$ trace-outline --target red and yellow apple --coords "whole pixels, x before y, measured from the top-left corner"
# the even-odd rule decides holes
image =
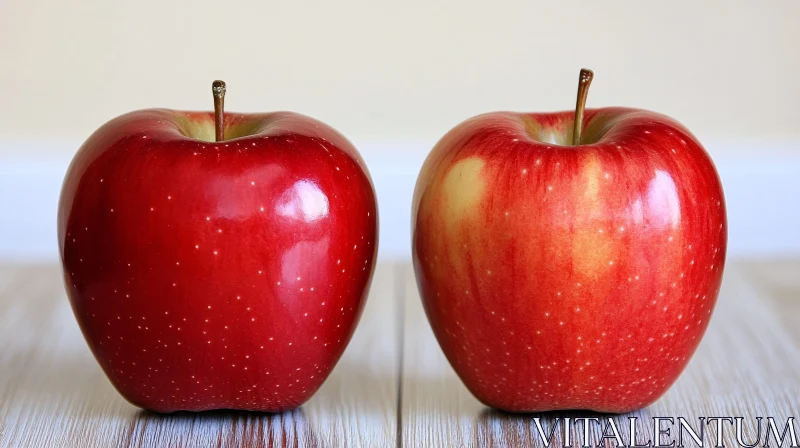
[[[134,405],[161,412],[226,408],[276,412],[301,405],[319,388],[345,349],[363,308],[374,266],[377,242],[377,208],[371,180],[359,153],[343,136],[319,121],[293,113],[227,114],[217,121],[212,113],[153,109],[128,113],[105,124],[82,145],[68,170],[62,190],[58,216],[58,237],[67,292],[79,325],[98,362],[117,390]],[[215,141],[215,125],[226,138]]]
[[[726,252],[726,211],[720,179],[706,151],[688,130],[667,116],[636,109],[608,108],[585,111],[585,119],[577,119],[584,136],[573,145],[574,113],[489,113],[464,121],[443,137],[426,159],[417,183],[413,206],[413,261],[423,305],[436,337],[452,367],[474,395],[485,404],[508,411],[538,411],[562,409],[587,409],[604,412],[625,412],[651,404],[673,384],[694,353],[707,326],[718,295]]]

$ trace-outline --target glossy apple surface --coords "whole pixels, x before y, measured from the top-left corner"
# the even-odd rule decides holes
[[[80,149],[68,170],[62,189],[58,217],[58,237],[67,292],[78,323],[96,359],[118,391],[132,403],[143,408],[163,412],[225,408],[276,412],[301,405],[319,388],[345,349],[362,311],[374,266],[377,242],[377,208],[372,183],[361,157],[346,139],[322,123],[294,113],[226,114],[226,141],[215,143],[213,114],[146,109],[118,117],[97,130]]]
[[[610,108],[586,111],[582,146],[565,146],[571,141],[573,113],[533,114],[495,113],[478,116],[458,125],[439,142],[425,162],[416,187],[413,209],[413,258],[418,285],[429,321],[447,358],[470,391],[485,404],[508,411],[539,411],[561,409],[586,409],[604,412],[625,412],[649,405],[667,390],[688,363],[707,327],[718,295],[726,252],[726,214],[720,179],[706,151],[686,129],[668,117],[640,110]]]

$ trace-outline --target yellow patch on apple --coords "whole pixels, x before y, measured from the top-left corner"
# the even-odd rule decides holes
[[[444,208],[448,225],[456,224],[477,210],[477,206],[483,196],[485,189],[485,185],[482,175],[482,171],[485,163],[480,157],[468,157],[456,163],[448,172],[442,182],[441,191]]]

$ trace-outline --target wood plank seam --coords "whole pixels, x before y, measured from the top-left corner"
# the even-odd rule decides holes
[[[397,351],[398,361],[396,411],[396,444],[397,448],[402,448],[403,444],[402,415],[403,376],[404,348],[405,318],[405,285],[406,266],[401,263],[397,263],[394,270],[395,278],[394,296],[397,316]]]

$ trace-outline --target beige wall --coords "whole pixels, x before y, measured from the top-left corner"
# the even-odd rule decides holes
[[[241,111],[294,110],[323,119],[355,139],[435,139],[465,117],[489,110],[546,110],[571,108],[579,67],[594,68],[596,76],[588,105],[633,105],[673,115],[700,135],[800,138],[800,1],[731,2],[727,1],[619,2],[449,1],[424,0],[246,1],[93,0],[84,1],[0,0],[0,88],[4,97],[0,111],[0,137],[83,137],[112,116],[134,109],[157,106],[184,109],[210,109],[210,80],[220,77],[228,82],[228,109]]]

